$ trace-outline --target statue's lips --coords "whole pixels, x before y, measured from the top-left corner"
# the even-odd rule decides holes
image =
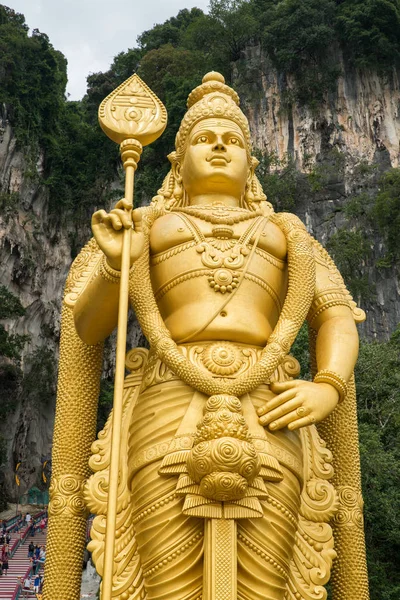
[[[230,163],[231,161],[232,160],[227,157],[222,155],[215,155],[208,157],[206,160],[213,166],[224,166]]]

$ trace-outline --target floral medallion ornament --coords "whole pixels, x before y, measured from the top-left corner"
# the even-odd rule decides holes
[[[239,280],[238,275],[228,269],[216,269],[213,274],[208,277],[209,284],[216,292],[220,292],[223,294],[231,292],[238,286]]]
[[[223,376],[229,376],[235,374],[241,367],[243,360],[240,350],[233,344],[225,343],[215,343],[206,348],[202,360],[205,367],[213,374]]]
[[[222,394],[210,397],[206,404],[204,417],[198,425],[193,447],[187,459],[187,467],[188,473],[192,480],[200,485],[200,492],[204,497],[212,500],[224,502],[238,500],[245,497],[248,487],[258,475],[261,467],[260,459],[253,444],[243,415],[240,401],[237,397]],[[224,353],[223,346],[219,352]]]

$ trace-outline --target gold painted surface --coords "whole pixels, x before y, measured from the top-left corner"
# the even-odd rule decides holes
[[[52,487],[49,553],[47,557],[45,599],[54,600],[72,543],[78,550],[64,598],[77,600],[85,510],[95,513],[90,546],[98,572],[111,580],[111,597],[116,600],[201,600],[323,600],[336,554],[333,578],[334,600],[368,599],[360,490],[353,370],[358,348],[354,321],[363,320],[331,259],[293,214],[275,214],[257,180],[247,121],[240,109],[237,95],[217,73],[210,73],[189,97],[188,109],[177,135],[175,151],[169,155],[171,170],[150,206],[130,212],[122,202],[109,214],[99,210],[93,217],[94,240],[90,241],[75,262],[66,286]],[[123,235],[130,238],[129,298],[151,350],[133,349],[128,355],[122,400],[118,468],[111,471],[118,488],[112,570],[104,564],[109,497],[113,412],[93,446],[88,480],[89,439],[93,440],[102,341],[116,325]],[[311,326],[315,382],[298,380],[298,362],[288,353],[305,318]],[[127,110],[125,93],[106,118],[116,120]],[[338,407],[339,394],[348,389],[348,395]],[[138,161],[127,147],[127,160]],[[76,438],[71,444],[72,419]]]
[[[123,143],[126,139],[131,138],[138,141],[143,145],[149,144],[156,139],[165,128],[167,123],[167,114],[165,108],[148,86],[135,74],[123,83],[102,102],[99,109],[99,123],[106,135],[119,144]]]

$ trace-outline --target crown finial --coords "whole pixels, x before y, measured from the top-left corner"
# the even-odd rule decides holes
[[[240,104],[239,96],[232,88],[225,84],[225,79],[222,74],[214,71],[211,71],[204,76],[202,80],[202,84],[195,88],[189,95],[187,105],[189,109],[191,107],[209,94],[213,94],[217,93],[222,94],[230,98],[238,107]]]
[[[202,80],[202,83],[206,83],[210,81],[215,81],[219,82],[223,84],[225,83],[225,79],[223,75],[221,73],[214,71],[208,72],[210,73],[205,74]]]

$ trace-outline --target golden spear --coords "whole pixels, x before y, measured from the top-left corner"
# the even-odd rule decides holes
[[[134,176],[143,146],[150,144],[162,134],[167,124],[167,116],[166,109],[158,98],[135,73],[106,98],[99,107],[99,124],[108,137],[120,145],[121,158],[125,171],[125,198],[133,207],[134,184]],[[113,414],[107,515],[106,528],[104,567],[102,585],[102,600],[111,600],[114,556],[114,546],[116,526],[120,440],[122,416],[128,310],[131,229],[124,229],[123,236],[118,318],[118,329],[116,349],[116,366],[113,405]]]

